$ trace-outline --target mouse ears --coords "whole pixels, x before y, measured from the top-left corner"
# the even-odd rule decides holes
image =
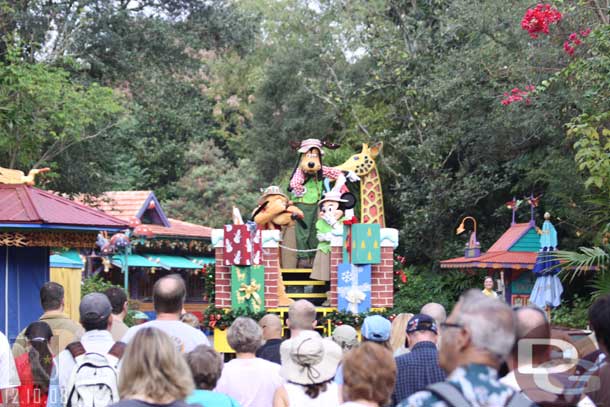
[[[346,209],[353,209],[356,205],[356,198],[354,194],[350,192],[347,192],[341,195],[341,199],[347,201],[345,202],[344,202],[342,206]]]

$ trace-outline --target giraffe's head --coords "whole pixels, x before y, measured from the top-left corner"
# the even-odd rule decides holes
[[[361,152],[352,156],[342,164],[334,168],[344,171],[353,171],[356,175],[361,176],[367,175],[370,171],[376,167],[374,159],[375,160],[382,148],[382,142],[378,142],[370,147],[366,144],[363,144]]]

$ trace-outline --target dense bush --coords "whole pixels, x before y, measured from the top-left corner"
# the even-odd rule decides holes
[[[575,295],[571,302],[567,300],[562,301],[561,305],[556,309],[552,311],[551,316],[552,324],[565,327],[585,329],[588,325],[588,316],[587,318],[588,309],[592,302],[592,298],[585,298]]]

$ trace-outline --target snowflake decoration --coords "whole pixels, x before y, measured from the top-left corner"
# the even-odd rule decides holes
[[[343,282],[348,283],[352,282],[354,278],[353,273],[350,271],[346,271],[342,273],[341,278]]]

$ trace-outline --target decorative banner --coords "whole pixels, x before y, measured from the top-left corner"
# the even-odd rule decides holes
[[[233,310],[244,309],[256,312],[264,311],[264,266],[258,265],[256,266],[232,266],[231,271],[231,304]]]
[[[369,312],[371,305],[371,265],[362,265],[360,266],[341,262],[338,266],[338,310],[356,313]]]
[[[262,239],[260,230],[247,224],[237,225],[236,224],[224,225],[224,263],[226,266],[239,265],[245,266],[254,265],[260,265],[262,262]]]
[[[377,264],[381,263],[380,236],[380,224],[361,224],[352,224],[351,231],[352,236],[351,255],[352,258],[351,263],[360,265],[365,264]]]

